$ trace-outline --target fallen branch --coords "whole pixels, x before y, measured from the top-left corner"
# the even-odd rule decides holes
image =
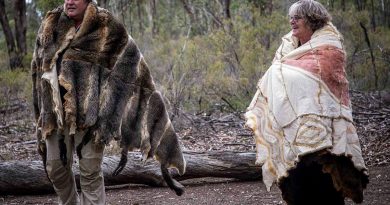
[[[255,159],[255,153],[241,153],[226,151],[221,152],[209,152],[205,153],[193,152],[185,152],[184,156],[187,162],[187,167],[186,172],[183,176],[179,176],[174,170],[172,173],[173,177],[179,180],[208,177],[233,178],[243,180],[257,180],[261,179],[261,170],[259,166],[254,165]],[[5,162],[0,162],[0,195],[11,194],[39,194],[52,193],[53,189],[45,174],[41,161],[7,161]],[[152,186],[166,186],[161,174],[159,163],[153,160],[148,161],[144,163],[139,153],[131,152],[128,156],[129,161],[123,171],[119,175],[115,177],[111,175],[119,161],[119,156],[104,157],[102,166],[105,179],[105,185],[110,186],[128,184],[144,184]],[[76,177],[76,181],[78,181],[79,175],[78,168],[72,167]]]
[[[223,145],[226,146],[243,146],[252,148],[256,146],[255,144],[251,144],[237,143],[227,143]]]

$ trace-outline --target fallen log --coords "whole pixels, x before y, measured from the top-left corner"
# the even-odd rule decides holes
[[[175,170],[170,170],[174,178],[178,180],[182,180],[207,177],[232,178],[243,180],[257,180],[261,179],[261,167],[254,165],[255,159],[255,153],[242,153],[227,151],[220,151],[218,152],[207,152],[203,153],[195,152],[184,152],[184,156],[187,162],[187,167],[186,172],[183,176],[179,176]],[[47,178],[41,161],[6,161],[0,163],[0,195],[41,194],[54,193],[50,182]],[[115,169],[119,161],[119,156],[112,156],[104,157],[102,167],[105,179],[105,185],[109,186],[129,184],[143,184],[153,186],[166,186],[161,174],[159,162],[152,160],[142,162],[140,153],[134,152],[129,152],[128,157],[129,161],[124,169],[119,175],[115,177],[111,175]],[[72,166],[76,177],[77,182],[79,177],[78,165]]]

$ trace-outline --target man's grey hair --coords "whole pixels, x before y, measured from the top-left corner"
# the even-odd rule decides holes
[[[296,16],[302,17],[312,30],[315,31],[321,28],[330,21],[331,21],[332,17],[331,16],[325,7],[320,3],[316,1],[312,0],[299,0],[292,5],[289,10],[289,17]]]

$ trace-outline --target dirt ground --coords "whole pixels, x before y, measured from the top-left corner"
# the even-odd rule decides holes
[[[267,192],[264,184],[260,181],[234,181],[226,179],[200,179],[183,182],[186,191],[184,195],[180,196],[176,196],[172,191],[167,188],[159,188],[135,185],[125,185],[121,187],[108,187],[107,194],[107,204],[115,205],[134,204],[170,204],[181,205],[204,204],[216,205],[217,204],[227,204],[231,205],[240,204],[255,204],[270,205],[285,204],[281,197],[281,193],[277,187],[273,186],[270,192]],[[390,204],[390,165],[383,167],[374,167],[370,169],[370,182],[364,194],[364,200],[362,204],[367,205],[386,205]],[[25,204],[56,204],[56,196],[52,194],[46,195],[22,196],[0,196],[0,204],[14,205]],[[346,200],[346,204],[354,204],[351,200]]]
[[[281,197],[281,193],[277,187],[273,186],[270,192],[266,191],[265,185],[260,181],[240,181],[229,179],[204,178],[181,181],[185,187],[185,194],[179,198],[174,192],[165,187],[153,187],[138,185],[125,185],[113,187],[107,187],[107,204],[173,204],[177,205],[194,204],[285,204]],[[193,115],[183,113],[181,118],[174,118],[173,122],[180,137],[180,141],[184,150],[201,151],[221,151],[226,150],[250,152],[254,152],[254,144],[251,132],[244,128],[244,121],[241,113],[224,114],[216,112],[211,114]],[[362,146],[363,156],[369,168],[370,182],[364,194],[363,204],[372,205],[390,205],[390,170],[389,153],[390,143],[388,114],[390,110],[388,106],[381,110],[369,106],[369,114],[365,105],[363,112],[359,110],[360,104],[356,104],[355,118]],[[24,105],[22,111],[7,113],[0,113],[0,162],[10,160],[40,160],[35,148],[36,141],[34,135],[34,125],[29,107]],[[57,204],[56,196],[52,194],[45,195],[12,195],[0,196],[0,205],[39,204]],[[114,146],[106,148],[107,154],[120,154]],[[360,101],[354,101],[366,105],[371,96],[359,97]],[[383,112],[382,118],[371,118],[378,115],[370,112]],[[346,200],[346,204],[354,204],[351,200]]]

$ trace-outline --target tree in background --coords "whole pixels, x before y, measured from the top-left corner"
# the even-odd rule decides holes
[[[287,14],[289,6],[295,1],[289,0],[277,1],[271,0],[94,0],[98,5],[111,11],[126,27],[129,33],[138,43],[151,69],[152,74],[165,97],[171,104],[173,110],[182,110],[202,113],[217,105],[232,110],[240,111],[246,108],[256,89],[256,83],[271,63],[282,36],[290,30]],[[381,90],[390,88],[390,0],[318,0],[329,9],[333,17],[333,22],[344,36],[347,55],[347,71],[351,88],[357,90]],[[31,59],[36,33],[46,12],[62,4],[64,0],[25,0],[27,4],[27,54],[24,58],[25,66]],[[17,22],[14,17],[16,0],[1,0],[2,6],[0,16],[4,25],[9,27],[0,31],[0,55],[7,55],[7,48],[15,53],[19,50],[15,34],[21,32],[16,30]],[[8,66],[8,58],[1,58],[0,69]]]
[[[49,11],[55,8],[64,3],[64,0],[36,0],[37,8],[41,14],[42,17]]]
[[[107,8],[109,3],[109,0],[98,0],[97,2],[100,7]]]
[[[23,57],[27,54],[26,35],[27,26],[26,19],[26,0],[13,0],[13,10],[15,31],[13,33],[8,18],[6,10],[6,5],[4,0],[0,0],[0,20],[5,37],[6,41],[9,58],[9,65],[12,70],[19,67],[23,67]]]

